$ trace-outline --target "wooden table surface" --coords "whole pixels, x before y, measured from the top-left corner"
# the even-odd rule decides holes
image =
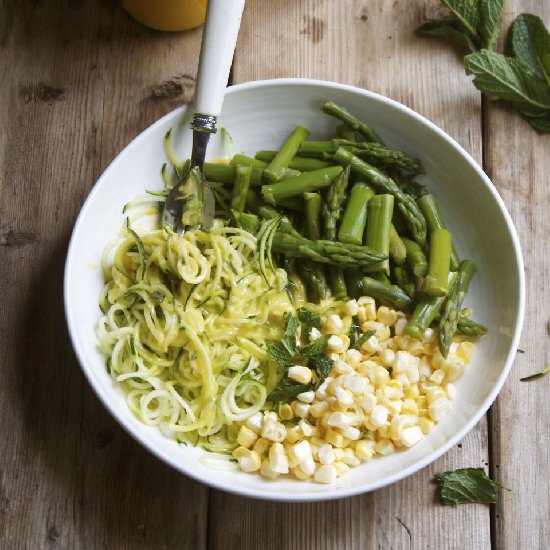
[[[440,12],[438,0],[247,0],[231,78],[233,83],[277,77],[311,77],[357,85],[396,99],[428,117],[458,141],[481,164],[499,190],[518,228],[526,261],[527,311],[521,346],[509,378],[490,412],[461,443],[425,470],[385,489],[353,498],[317,504],[279,504],[246,499],[210,489],[171,470],[130,438],[103,408],[82,375],[67,335],[62,302],[62,273],[68,241],[77,214],[95,181],[124,145],[163,114],[192,99],[202,29],[174,34],[151,31],[134,22],[114,0],[0,0],[0,285],[2,292],[0,331],[0,549],[128,549],[139,548],[238,549],[290,548],[297,549],[550,549],[550,408],[548,404],[550,378],[522,384],[518,379],[545,366],[550,359],[547,325],[549,318],[550,136],[539,136],[510,109],[482,99],[464,73],[459,56],[445,44],[415,36],[414,29]],[[464,466],[483,466],[512,491],[502,493],[498,506],[469,505],[449,509],[434,501],[433,473]],[[520,11],[539,13],[550,27],[550,3],[543,0],[507,0],[503,24],[507,25]]]

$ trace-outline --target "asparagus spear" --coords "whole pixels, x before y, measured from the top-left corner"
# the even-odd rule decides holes
[[[365,243],[372,248],[386,255],[389,255],[390,243],[390,232],[394,201],[393,195],[388,194],[374,195],[368,202],[368,217]],[[389,274],[389,260],[385,260],[377,265],[369,268],[369,271],[381,271]]]
[[[295,156],[289,164],[289,168],[304,172],[322,169],[334,165],[330,162],[314,158]],[[274,158],[277,152],[275,151],[264,150],[256,152],[255,159],[261,161],[268,163]]]
[[[449,289],[448,284],[450,260],[452,245],[452,240],[451,233],[445,229],[436,229],[430,236],[429,264],[428,273],[425,279],[424,286],[424,291],[431,296],[447,296]]]
[[[426,296],[418,302],[406,326],[405,331],[408,335],[420,340],[422,340],[426,330],[431,324],[441,308],[445,300],[445,296]],[[458,273],[456,272],[450,275],[449,286],[452,289],[458,278]]]
[[[323,141],[305,141],[301,144],[299,149],[298,154],[306,157],[323,158],[323,154],[334,154],[338,146],[330,140],[325,140]]]
[[[439,203],[436,196],[428,193],[420,197],[417,202],[425,217],[427,226],[429,232],[432,232],[437,229],[447,229],[441,213]],[[461,263],[453,245],[450,268],[452,271],[456,271]]]
[[[232,210],[232,214],[238,227],[247,231],[252,234],[256,235],[259,225],[259,218],[254,214],[247,213],[243,212],[239,212],[235,210]]]
[[[405,245],[394,226],[393,223],[390,226],[390,234],[389,253],[391,258],[397,266],[401,266],[406,260],[406,255],[407,251]]]
[[[276,183],[262,186],[262,193],[264,200],[270,204],[275,205],[278,200],[301,195],[306,192],[316,191],[324,187],[328,187],[336,176],[343,171],[341,166],[333,166],[320,170],[307,172],[297,177]]]
[[[300,272],[303,280],[305,280],[309,289],[310,301],[318,302],[329,295],[328,286],[323,267],[321,264],[306,260],[300,263]],[[305,209],[305,225],[304,229],[305,237],[314,241],[320,239],[321,233],[320,223],[321,205],[321,197],[319,193],[304,193]]]
[[[346,109],[330,101],[323,104],[323,112],[337,118],[343,122],[349,127],[363,135],[367,141],[376,142],[383,145],[383,142],[376,132],[365,123],[361,121]]]
[[[452,341],[457,329],[462,303],[467,292],[472,278],[476,270],[476,265],[471,260],[464,260],[460,265],[458,273],[458,280],[448,295],[443,308],[441,319],[439,323],[439,333],[438,337],[439,345],[442,356],[447,358]]]
[[[297,152],[301,144],[309,135],[309,130],[301,126],[297,126],[291,133],[275,156],[264,170],[264,175],[267,180],[273,182],[279,181],[283,173],[284,168],[287,168],[290,162]]]
[[[325,263],[345,267],[366,267],[380,261],[386,259],[385,255],[375,251],[366,246],[349,244],[324,240],[310,240],[295,233],[285,232],[287,230],[284,217],[281,221],[280,230],[275,234],[272,247],[275,252],[279,252],[291,257],[300,257],[307,258],[320,263]]]
[[[243,154],[235,154],[231,160],[229,165],[233,166],[244,165],[254,167],[259,169],[263,169],[267,167],[268,163],[254,158],[249,157]]]
[[[418,159],[400,150],[391,149],[375,143],[364,143],[359,147],[353,148],[351,152],[363,159],[378,165],[392,167],[396,167],[414,174],[421,174],[426,173],[422,164]]]
[[[363,236],[367,220],[367,211],[368,203],[374,195],[374,191],[365,183],[359,182],[354,185],[351,191],[350,196],[345,208],[341,224],[338,233],[338,239],[342,242],[351,243],[359,245],[363,242]]]
[[[252,173],[252,166],[238,165],[236,168],[236,177],[232,193],[231,208],[238,212],[243,212],[245,207],[248,189],[249,189],[250,181]]]
[[[339,147],[334,156],[335,161],[345,166],[349,164],[354,172],[367,179],[368,183],[386,193],[392,194],[397,202],[397,207],[403,215],[414,240],[422,246],[424,246],[426,239],[426,223],[423,215],[413,198],[402,191],[393,180],[374,167],[368,164],[342,147]]]
[[[341,214],[341,206],[345,196],[345,192],[349,181],[350,168],[346,167],[333,181],[328,189],[326,199],[323,205],[323,216],[324,220],[323,239],[332,241],[336,240],[337,224]],[[347,296],[348,293],[343,271],[340,267],[332,267],[327,270],[327,276],[333,295],[339,298]]]
[[[287,199],[282,199],[278,201],[278,205],[293,211],[298,212],[303,212],[304,208],[304,202],[302,198],[298,197],[292,197]]]
[[[257,191],[252,189],[248,189],[246,196],[246,200],[245,205],[247,209],[253,212],[257,212],[258,208],[260,207],[262,203],[259,195]]]
[[[417,277],[424,277],[428,271],[428,261],[421,247],[415,242],[409,239],[401,238],[406,248],[406,260],[413,274]]]
[[[460,315],[457,321],[457,330],[462,333],[468,336],[480,336],[486,334],[488,331],[487,327],[476,322],[472,320],[467,317]]]
[[[346,190],[349,182],[350,168],[346,167],[332,182],[328,189],[326,199],[323,210],[324,226],[323,238],[327,240],[336,240],[337,224],[341,215],[341,208],[345,195]]]
[[[344,275],[345,281],[348,293],[349,296],[355,298],[362,296],[363,292],[362,282],[363,272],[360,268],[354,268],[352,269],[344,269]]]
[[[344,123],[337,125],[336,130],[337,136],[340,138],[352,141],[355,141],[355,133],[353,129],[351,127]]]
[[[399,266],[399,265],[393,267],[393,274],[396,283],[410,298],[414,298],[415,292],[415,284],[413,278],[405,265]]]
[[[411,299],[402,289],[395,285],[385,283],[374,279],[370,277],[363,277],[361,280],[361,290],[363,295],[371,296],[382,303],[396,308],[401,310],[408,311],[412,308],[413,304]]]
[[[203,172],[207,181],[211,181],[223,183],[234,183],[236,179],[236,167],[222,164],[204,162]],[[250,184],[255,186],[262,185],[263,170],[253,167],[251,177]]]

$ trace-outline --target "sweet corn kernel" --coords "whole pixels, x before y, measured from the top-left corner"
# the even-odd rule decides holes
[[[462,360],[465,364],[470,362],[472,353],[476,346],[471,342],[466,341],[461,343],[458,347],[456,354],[458,358]]]
[[[258,438],[258,434],[257,434],[246,426],[244,424],[240,429],[237,437],[237,441],[242,447],[249,448],[255,443]]]
[[[335,447],[342,447],[344,443],[344,437],[339,433],[331,429],[328,429],[325,436],[325,440],[328,444],[329,443]]]
[[[294,406],[294,412],[297,417],[303,418],[307,418],[308,415],[311,407],[309,404],[300,402],[296,402]]]
[[[294,412],[292,408],[289,404],[284,404],[280,409],[279,413],[281,420],[289,420],[294,417]]]
[[[317,327],[312,327],[310,331],[309,338],[310,336],[310,341],[314,341],[319,339],[322,335],[322,334],[319,329],[315,328]]]
[[[446,398],[440,398],[430,404],[428,408],[430,418],[436,422],[440,421],[449,411],[451,407],[451,401]]]
[[[363,357],[360,351],[352,348],[353,349],[348,349],[345,354],[345,362],[353,368],[357,368],[357,367],[360,363],[362,361],[362,357]]]
[[[258,434],[260,434],[262,429],[264,418],[263,414],[261,412],[257,412],[252,415],[246,419],[245,424],[246,427]]]
[[[287,434],[287,431],[284,425],[278,422],[274,421],[269,417],[264,423],[261,434],[263,438],[276,442],[280,442],[284,440]]]
[[[350,426],[342,430],[342,435],[346,438],[351,439],[349,440],[355,441],[359,439],[361,433],[359,429],[355,427],[351,426]]]
[[[408,399],[404,399],[401,411],[404,414],[418,416],[418,406],[415,400],[410,398]]]
[[[354,398],[352,394],[347,390],[341,387],[336,387],[334,392],[337,399],[339,406],[345,409],[352,406],[354,402]]]
[[[351,467],[355,467],[359,465],[360,464],[360,460],[359,459],[356,455],[353,449],[344,449],[344,456],[342,460],[345,464]]]
[[[352,415],[346,413],[340,412],[331,412],[327,420],[327,425],[333,427],[344,429],[352,425],[354,419]]]
[[[327,349],[339,353],[341,353],[345,351],[345,347],[343,339],[339,336],[333,334],[328,338],[327,343]]]
[[[445,389],[448,399],[453,400],[455,399],[457,391],[455,386],[454,384],[450,382],[446,384]]]
[[[396,323],[397,319],[397,312],[391,309],[386,306],[382,306],[378,308],[377,315],[377,320],[387,326],[392,326]]]
[[[344,307],[345,312],[349,315],[354,316],[358,314],[359,308],[357,301],[354,299],[347,301]]]
[[[349,390],[351,392],[356,395],[361,395],[365,392],[367,384],[367,380],[363,377],[358,375],[350,375],[345,377],[343,385],[345,389]]]
[[[418,421],[418,426],[422,431],[424,434],[428,434],[434,426],[434,422],[426,418],[419,418]]]
[[[403,335],[408,322],[406,318],[399,318],[396,322],[394,326],[394,331],[397,336]]]
[[[291,427],[287,428],[286,440],[290,443],[294,443],[299,440],[302,439],[303,435],[302,431],[299,426],[296,425]]]
[[[310,479],[312,475],[309,475],[303,472],[299,467],[296,467],[291,470],[293,474],[297,479],[306,481]]]
[[[306,391],[308,392],[303,392],[297,395],[297,399],[302,402],[308,404],[312,403],[315,397],[315,392],[313,391]]]
[[[254,451],[259,454],[257,455],[263,456],[265,452],[269,449],[271,442],[268,440],[264,438],[258,438],[253,447],[253,451]]]
[[[349,466],[343,462],[339,461],[335,461],[332,465],[335,469],[339,478],[345,475],[349,472]]]
[[[374,441],[361,440],[356,443],[355,450],[356,456],[360,459],[366,461],[371,459],[374,453],[375,443]]]
[[[278,478],[280,474],[279,473],[272,470],[270,466],[270,463],[268,459],[264,459],[262,462],[260,470],[260,474],[270,479],[274,479]]]
[[[306,421],[302,419],[299,423],[298,426],[305,438],[306,437],[311,437],[313,434],[313,427]]]
[[[323,415],[327,410],[330,404],[326,401],[317,401],[312,404],[310,408],[309,412],[311,416],[318,419],[319,418],[323,416]]]
[[[377,337],[373,335],[373,336],[369,337],[361,346],[361,350],[366,353],[373,354],[379,351],[380,350],[380,346]]]
[[[259,470],[261,466],[261,460],[259,455],[255,451],[251,451],[246,448],[247,454],[242,454],[237,458],[240,469],[245,472],[253,472]]]
[[[313,458],[310,454],[304,461],[299,464],[298,468],[305,474],[310,476],[314,474],[316,469],[316,467],[315,462]]]
[[[411,447],[415,445],[423,439],[424,435],[421,429],[417,426],[414,426],[403,429],[401,436],[401,441],[405,447]]]
[[[343,322],[341,318],[336,314],[332,314],[327,317],[324,326],[325,330],[330,334],[339,334],[343,329]]]
[[[314,478],[316,482],[323,483],[331,483],[335,481],[337,477],[337,469],[332,465],[327,464],[321,466],[315,473]]]
[[[445,371],[441,369],[436,369],[431,375],[428,379],[436,384],[440,385],[443,381],[446,375]]]
[[[288,458],[286,452],[282,444],[276,441],[271,447],[269,451],[269,464],[272,471],[277,473],[284,474],[289,472]]]
[[[385,439],[378,441],[375,446],[375,452],[383,456],[387,456],[395,451],[395,448],[392,442],[388,440]]]
[[[294,467],[300,464],[305,460],[312,455],[311,447],[309,441],[303,440],[288,448],[288,457]]]
[[[310,384],[312,377],[312,371],[308,367],[302,366],[290,366],[287,372],[288,377],[297,382],[301,384]]]
[[[335,461],[336,457],[332,445],[326,443],[319,448],[318,455],[319,462],[324,465],[331,464]]]

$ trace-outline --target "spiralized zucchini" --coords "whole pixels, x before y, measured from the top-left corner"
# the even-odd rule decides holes
[[[226,225],[218,219],[210,232],[199,230],[188,232],[182,237],[158,226],[158,209],[150,206],[140,209],[138,219],[125,225],[118,240],[108,246],[101,260],[106,282],[100,298],[100,306],[103,313],[98,325],[99,346],[105,355],[110,373],[124,389],[129,409],[145,424],[157,426],[182,442],[198,444],[211,451],[228,453],[235,448],[238,429],[246,418],[266,406],[266,397],[277,383],[276,367],[267,361],[264,342],[281,337],[284,313],[301,305],[292,303],[287,292],[287,275],[285,270],[266,266],[260,272],[257,238],[246,231]],[[144,216],[154,228],[148,230]]]

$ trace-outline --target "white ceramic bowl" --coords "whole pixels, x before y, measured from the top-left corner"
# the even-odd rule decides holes
[[[476,319],[491,328],[490,333],[480,340],[472,362],[456,385],[458,392],[451,411],[421,443],[411,449],[373,460],[356,468],[330,486],[287,479],[268,481],[257,475],[214,469],[205,463],[203,451],[183,446],[164,436],[157,428],[145,426],[135,418],[126,405],[123,392],[106,372],[105,359],[98,350],[95,329],[100,314],[97,303],[103,283],[98,262],[105,244],[118,233],[123,222],[122,207],[129,200],[156,184],[161,189],[159,170],[164,161],[163,136],[171,126],[175,129],[175,141],[180,151],[190,151],[191,132],[187,129],[190,113],[178,108],[148,128],[125,148],[100,178],[85,203],[74,228],[66,262],[64,295],[67,321],[74,348],[86,377],[103,403],[123,427],[146,448],[179,471],[219,489],[259,498],[292,501],[310,501],[339,498],[374,490],[403,478],[429,464],[457,443],[483,416],[501,388],[513,361],[523,323],[524,305],[524,273],[519,241],[509,214],[493,185],[468,153],[439,128],[407,107],[382,96],[357,88],[334,83],[297,79],[243,83],[228,89],[220,124],[228,129],[233,137],[237,152],[252,153],[258,149],[275,149],[294,126],[301,124],[311,129],[312,140],[330,136],[336,122],[319,111],[323,101],[334,100],[370,123],[390,146],[403,149],[421,159],[428,174],[421,179],[439,198],[446,221],[453,234],[459,256],[471,258],[479,267],[465,304],[474,307]],[[222,155],[222,141],[217,135],[209,147],[209,158]]]

